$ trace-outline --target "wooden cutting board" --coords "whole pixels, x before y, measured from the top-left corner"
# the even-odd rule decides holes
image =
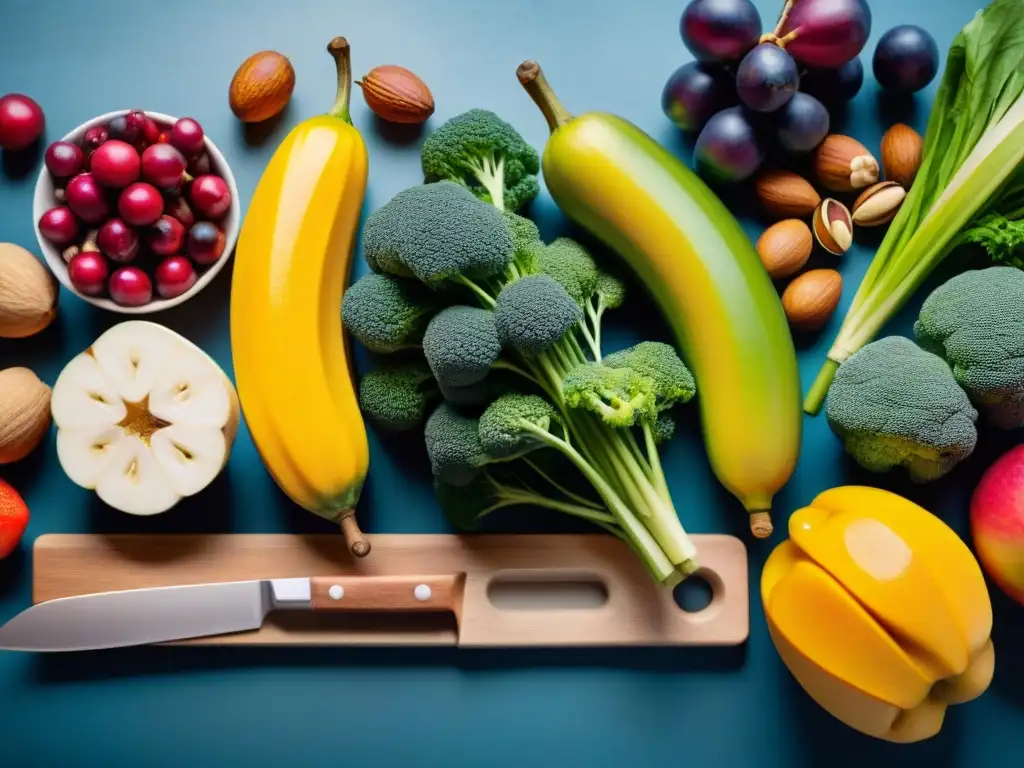
[[[353,558],[340,535],[233,534],[229,535],[77,535],[49,534],[36,539],[33,562],[33,602],[89,593],[224,581],[319,576],[371,577],[375,576],[454,575],[462,588],[454,609],[445,613],[279,611],[271,613],[260,630],[186,641],[190,644],[264,645],[455,645],[464,647],[737,645],[747,639],[749,628],[747,557],[744,544],[734,536],[692,535],[702,567],[698,575],[710,585],[713,599],[705,609],[690,613],[677,606],[672,590],[655,585],[637,557],[621,541],[605,535],[469,535],[384,534],[368,536],[373,549],[367,558]]]

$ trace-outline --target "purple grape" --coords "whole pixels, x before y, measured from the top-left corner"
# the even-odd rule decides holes
[[[739,182],[751,177],[761,166],[764,156],[755,128],[742,107],[734,106],[719,112],[709,120],[697,138],[694,155],[698,171],[706,179],[723,182]]]
[[[796,33],[786,44],[786,48],[797,62],[809,67],[837,68],[859,55],[870,34],[871,24],[871,12],[865,0],[799,0],[793,4],[780,36]]]
[[[758,45],[744,57],[737,71],[737,90],[741,101],[749,108],[761,112],[774,112],[786,104],[797,90],[799,85],[799,74],[795,61],[787,52],[775,44],[766,42]]]
[[[662,108],[666,116],[680,129],[686,132],[698,132],[712,115],[724,108],[735,103],[735,87],[733,79],[707,65],[696,62],[690,62],[681,66],[671,75],[664,88],[662,95]]]
[[[830,131],[830,117],[828,111],[820,101],[809,94],[798,92],[791,99],[776,115],[776,131],[779,142],[784,149],[791,154],[805,154],[816,148]]]
[[[800,78],[800,90],[813,96],[826,105],[838,105],[849,101],[854,98],[861,88],[864,80],[864,71],[863,66],[859,58],[854,58],[837,69],[808,69]]]
[[[922,28],[912,25],[903,25],[892,28],[882,36],[876,47],[873,59],[873,70],[876,79],[884,89],[902,93],[913,93],[925,87],[935,76],[938,70],[939,51],[934,38]]]
[[[750,0],[692,0],[684,10],[680,24],[680,31],[684,43],[697,60],[704,62],[736,62],[758,43],[761,32],[761,21],[758,11]]]

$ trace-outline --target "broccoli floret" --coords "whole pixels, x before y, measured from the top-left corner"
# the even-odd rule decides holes
[[[504,271],[514,256],[513,241],[501,213],[493,207],[482,203],[463,187],[451,182],[416,186],[398,193],[391,200],[368,217],[363,234],[363,254],[372,270],[400,276],[413,276],[428,284],[464,277],[472,279],[494,275]]]
[[[565,288],[566,292],[581,306],[592,296],[597,285],[599,274],[598,267],[590,253],[579,243],[567,237],[561,237],[539,250],[537,268],[543,274],[549,276]]]
[[[882,473],[898,466],[906,467],[912,479],[918,482],[934,480],[944,475],[973,451],[977,441],[975,425],[977,413],[941,358],[921,349],[908,339],[900,337],[886,337],[865,346],[841,365],[827,395],[826,414],[829,426],[843,441],[846,451],[866,470]]]
[[[422,169],[427,182],[446,180],[463,185],[479,198],[500,210],[515,211],[537,195],[540,187],[536,177],[540,169],[538,154],[513,127],[492,112],[480,109],[472,109],[445,122],[426,139],[421,150]]]
[[[1013,267],[1003,266],[965,272],[951,279],[933,291],[925,301],[914,327],[915,336],[924,348],[945,358],[952,367],[954,377],[973,402],[995,427],[1010,429],[1024,427],[1024,273]]]
[[[524,277],[505,286],[499,294],[494,311],[500,339],[505,344],[534,353],[541,352],[555,344],[581,318],[582,310],[562,286],[550,277],[542,275],[534,275]]]
[[[641,375],[651,378],[654,382],[657,410],[662,411],[691,400],[696,391],[696,385],[692,374],[679,357],[674,348],[665,343],[648,341],[603,357],[603,364],[611,368],[629,368]]]
[[[479,430],[481,445],[487,454],[494,457],[506,457],[522,454],[543,447],[544,443],[529,427],[548,432],[556,419],[556,412],[552,404],[543,398],[533,395],[511,393],[499,397],[485,410],[480,419]]]
[[[626,287],[622,280],[610,273],[601,271],[598,276],[595,293],[598,303],[597,309],[599,314],[606,309],[617,309],[623,305],[626,294]]]
[[[676,423],[674,419],[666,413],[660,413],[655,422],[653,428],[653,436],[656,445],[660,445],[670,440],[674,435],[676,427]]]
[[[475,479],[489,460],[481,445],[477,419],[464,416],[451,404],[443,401],[433,412],[427,420],[424,431],[427,451],[430,460],[433,475],[448,484],[459,486],[467,485]]]
[[[538,255],[545,247],[536,224],[532,221],[515,213],[504,211],[503,216],[512,239],[515,253],[515,262],[521,274],[534,274],[538,272]]]
[[[397,362],[369,372],[362,377],[359,387],[359,406],[368,418],[381,428],[393,432],[402,432],[413,428],[422,423],[431,407],[440,397],[439,388],[424,360]]]
[[[443,309],[431,319],[423,336],[423,350],[432,371],[437,380],[446,386],[463,387],[482,381],[488,374],[492,365],[501,353],[501,346],[493,312],[480,308],[456,305]]]
[[[597,363],[587,363],[576,367],[567,374],[563,383],[563,394],[566,404],[571,408],[583,408],[599,414],[611,427],[630,427],[642,420],[654,420],[657,413],[656,398],[657,394],[654,380],[629,368],[613,368]]]
[[[429,289],[413,281],[369,272],[346,290],[342,306],[342,323],[369,350],[382,353],[392,353],[399,350],[418,347],[431,317],[439,308]]]

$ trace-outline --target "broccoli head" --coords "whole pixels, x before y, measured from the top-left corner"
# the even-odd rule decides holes
[[[599,414],[608,425],[616,427],[630,427],[643,420],[655,420],[657,413],[656,399],[657,395],[654,380],[629,368],[613,368],[597,363],[588,363],[577,366],[566,375],[563,384],[563,395],[566,405],[572,408],[582,408]]]
[[[440,182],[435,184],[419,185],[400,192],[366,219],[363,236],[363,254],[373,271],[406,277],[414,276],[428,285],[464,277],[471,279],[503,273],[515,255],[512,238],[500,211],[476,199],[467,189],[451,182]]]
[[[1013,267],[999,266],[962,273],[935,289],[926,299],[914,327],[915,334],[922,347],[941,356],[951,365],[954,377],[973,402],[995,427],[1010,429],[1024,426],[1024,272]]]
[[[934,480],[944,475],[973,451],[977,441],[975,424],[977,413],[941,358],[920,348],[907,338],[886,337],[865,346],[841,365],[827,395],[826,414],[829,426],[843,442],[846,450],[861,466],[870,471],[883,472],[899,466],[905,467],[914,481],[921,482]]]
[[[530,275],[506,285],[499,294],[494,311],[499,336],[502,342],[528,352],[539,353],[555,344],[582,317],[582,310],[562,286],[550,277],[543,275]]]
[[[610,273],[601,270],[598,275],[594,294],[597,299],[599,314],[608,309],[617,309],[623,305],[626,294],[626,287],[622,280]]]
[[[423,337],[423,350],[432,371],[437,380],[447,386],[462,387],[478,383],[486,377],[501,351],[494,313],[489,310],[467,306],[456,305],[441,310],[430,320]]]
[[[463,486],[472,482],[489,460],[481,445],[477,419],[464,416],[450,403],[442,402],[427,419],[424,431],[426,447],[431,464],[432,472],[435,477],[451,485]]]
[[[500,210],[516,211],[539,193],[538,173],[540,168],[539,155],[512,126],[488,110],[473,109],[447,121],[427,137],[421,149],[422,168],[427,182],[447,180],[464,186],[479,198]]]
[[[504,210],[503,215],[513,242],[516,264],[522,274],[535,274],[538,270],[538,255],[545,247],[538,228],[534,222],[517,214]]]
[[[348,288],[344,295],[342,307],[342,322],[352,335],[370,350],[381,353],[390,353],[419,346],[430,318],[439,309],[436,299],[428,289],[416,282],[374,273],[368,273]]]
[[[359,382],[359,406],[368,418],[382,429],[393,432],[399,432],[411,429],[422,423],[431,407],[440,398],[440,392],[428,366],[422,359],[389,364],[365,374]]]
[[[651,378],[654,382],[657,411],[666,410],[677,404],[684,403],[692,399],[696,391],[696,385],[692,374],[679,357],[674,348],[665,343],[648,341],[603,357],[603,364],[611,368],[629,368],[641,375]]]
[[[674,435],[676,427],[676,423],[674,419],[666,413],[660,413],[655,422],[653,428],[653,436],[656,445],[660,445],[670,440]]]
[[[482,447],[487,454],[494,457],[507,457],[521,454],[543,447],[544,443],[529,429],[534,428],[548,432],[557,415],[551,403],[536,395],[509,393],[498,398],[484,411],[479,422],[479,434]]]
[[[599,273],[597,265],[590,253],[579,243],[567,237],[560,237],[537,252],[537,270],[541,273],[549,276],[561,285],[575,302],[582,306],[592,295],[597,285]]]

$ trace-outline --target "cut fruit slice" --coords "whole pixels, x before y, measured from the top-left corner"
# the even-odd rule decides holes
[[[132,515],[154,515],[172,508],[181,498],[199,493],[215,479],[227,462],[239,421],[238,399],[232,384],[216,363],[192,343],[161,325],[144,321],[128,321],[112,327],[65,367],[54,386],[50,406],[57,429],[58,459],[69,478],[80,486],[95,491],[106,504]]]

